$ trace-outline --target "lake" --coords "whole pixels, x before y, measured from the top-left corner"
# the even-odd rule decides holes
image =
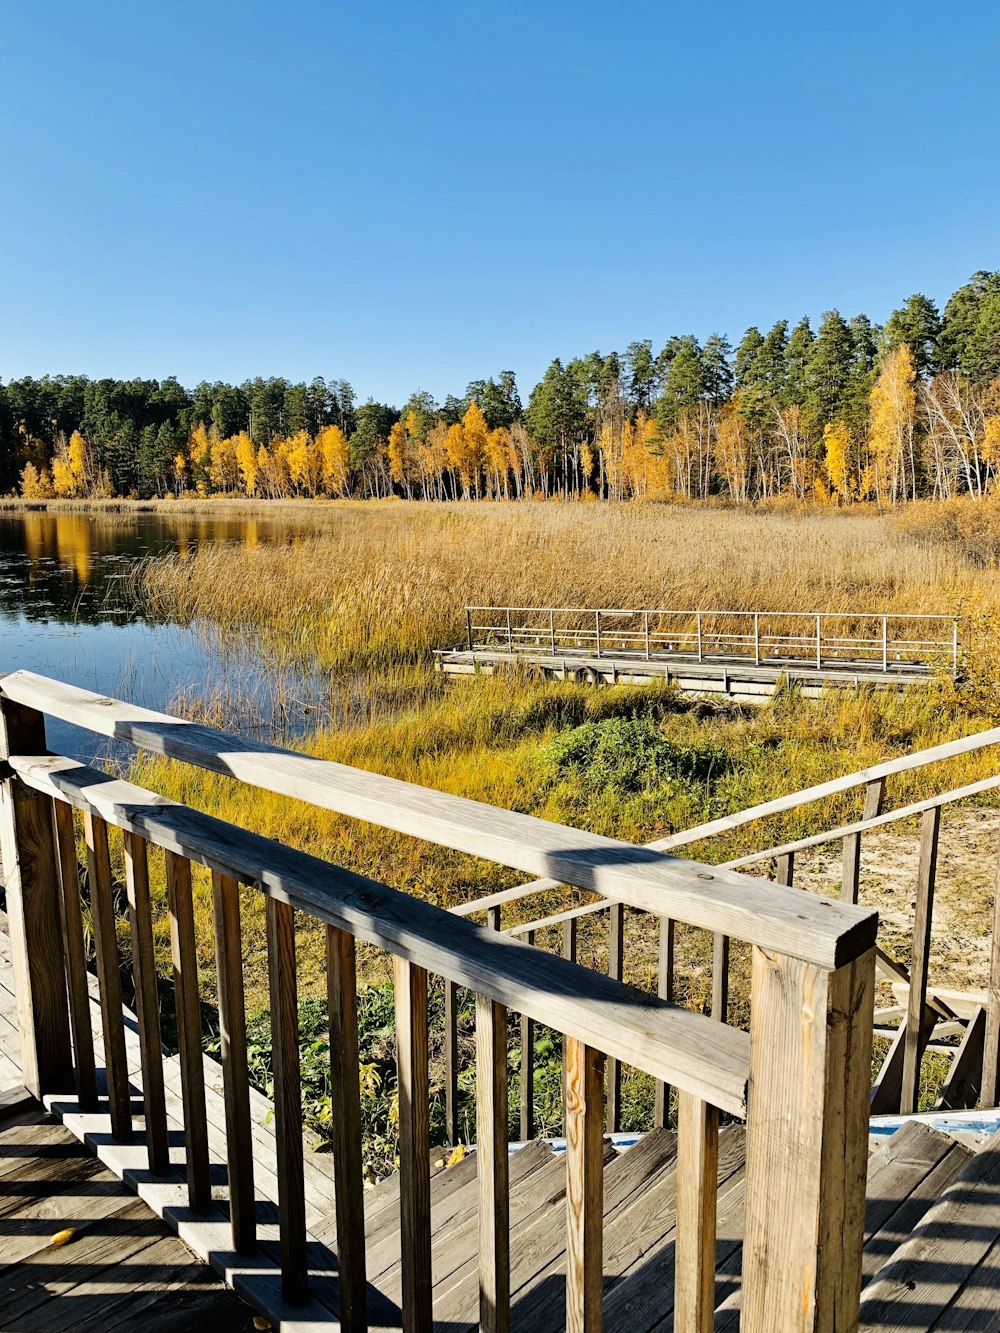
[[[271,740],[297,734],[323,720],[328,682],[301,672],[275,688],[274,672],[263,670],[251,635],[244,641],[222,640],[209,622],[184,625],[147,616],[129,585],[144,560],[174,552],[188,554],[209,543],[258,545],[265,542],[292,543],[315,529],[287,519],[232,518],[193,514],[0,511],[0,672],[24,668],[155,709],[182,712],[214,698],[226,700],[228,726]],[[47,730],[49,747],[89,762],[111,756],[110,741],[50,719]]]

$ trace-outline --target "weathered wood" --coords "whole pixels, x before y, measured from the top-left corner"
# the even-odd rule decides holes
[[[85,941],[83,928],[76,843],[72,806],[52,797],[52,807],[59,878],[60,915],[66,971],[76,1084],[81,1108],[88,1110],[96,1109],[98,1100]]]
[[[125,1042],[119,953],[117,941],[107,824],[98,816],[87,813],[84,822],[97,973],[100,989],[102,1026],[112,1132],[116,1138],[124,1140],[132,1135],[132,1124],[128,1065]]]
[[[164,856],[169,913],[179,1055],[181,1070],[185,1136],[185,1158],[189,1205],[196,1212],[205,1212],[211,1203],[204,1078],[202,1059],[200,1006],[193,913],[190,863],[184,858],[167,849]]]
[[[303,1302],[308,1296],[300,1065],[299,1061],[296,959],[293,908],[269,897],[266,901],[266,915],[276,1138],[282,1291],[285,1299],[294,1304]]]
[[[126,892],[128,902],[132,952],[132,964],[141,1055],[143,1096],[149,1169],[155,1174],[164,1176],[170,1169],[162,1060],[163,1054],[161,1041],[146,843],[127,831],[123,836]]]
[[[530,1015],[522,1013],[521,1018],[520,1103],[520,1133],[522,1141],[526,1142],[535,1138],[534,1092],[534,1078],[535,1024]],[[535,944],[535,931],[529,931],[525,937],[525,941],[530,947]]]
[[[658,927],[658,973],[657,992],[658,998],[668,1001],[673,1001],[675,926],[674,921],[668,917],[660,917]],[[654,1127],[668,1127],[670,1106],[670,1085],[661,1080],[657,1080],[655,1088]]]
[[[861,831],[844,835],[843,842],[842,865],[842,898],[846,901],[856,904],[859,898],[861,857]],[[883,777],[869,783],[867,787],[863,815],[863,822],[869,821],[881,814],[887,780]]]
[[[1000,859],[994,884],[994,901],[989,976],[986,1009],[987,1016],[984,1043],[983,1079],[979,1105],[986,1107],[992,1107],[1000,1104]]]
[[[223,1071],[230,1212],[234,1249],[241,1254],[253,1253],[256,1243],[256,1219],[253,1144],[252,1140],[239,893],[239,884],[231,877],[213,871],[212,878],[220,1031],[220,1054]]]
[[[713,938],[713,960],[711,1018],[718,1023],[726,1023],[728,1015],[729,978],[730,956],[730,937],[725,934],[716,934]]]
[[[66,978],[60,924],[59,886],[51,806],[5,770],[0,781],[0,858],[3,864],[21,1047],[21,1077],[26,1088],[36,1096],[73,1088],[73,1065],[66,997]],[[45,751],[44,719],[38,712],[0,697],[0,761],[27,752]]]
[[[935,1110],[961,1110],[976,1106],[979,1099],[982,1080],[984,1043],[986,1026],[986,1014],[984,1009],[980,1009],[969,1023],[959,1048],[956,1052],[946,1080],[943,1086]]]
[[[20,670],[4,677],[0,688],[8,697],[96,731],[204,768],[359,819],[594,892],[653,913],[665,913],[705,929],[729,934],[748,942],[776,948],[823,966],[839,966],[872,946],[876,917],[851,905],[807,898],[716,867],[706,867],[624,842],[302,754],[231,735],[198,724],[106,698]]]
[[[445,1080],[445,1097],[446,1131],[449,1143],[454,1147],[460,1142],[458,1085],[458,984],[445,978],[444,983]]]
[[[922,819],[914,923],[913,947],[904,1048],[900,1114],[912,1114],[917,1110],[921,1058],[923,1054],[923,1029],[922,1018],[927,1000],[928,973],[941,810],[938,805],[924,814]]]
[[[327,986],[330,1035],[332,1126],[336,1212],[340,1319],[346,1333],[358,1333],[367,1328],[367,1302],[361,1120],[355,942],[352,936],[333,927],[327,927]]]
[[[477,995],[476,1004],[476,1080],[480,1279],[480,1328],[483,1333],[507,1333],[510,1327],[510,1261],[508,1155],[508,1085],[506,1028],[507,1010],[492,1001]]]
[[[714,1324],[716,1236],[716,1186],[718,1167],[719,1118],[717,1109],[683,1092],[678,1103],[677,1206],[674,1296],[676,1325],[687,1333],[711,1333]]]
[[[621,903],[615,902],[609,906],[609,948],[608,975],[620,983],[623,979],[624,953],[624,909]],[[613,1056],[606,1063],[607,1098],[606,1103],[606,1125],[609,1133],[618,1133],[621,1127],[621,1093],[622,1071],[621,1062]]]
[[[258,885],[266,894],[399,955],[520,1012],[528,1012],[539,1024],[581,1039],[675,1086],[682,1086],[729,1113],[744,1114],[748,1046],[746,1034],[617,985],[608,978],[471,923],[383,885],[185,807],[67,759],[42,757],[17,761],[17,771],[31,786],[69,801],[180,855]],[[812,895],[796,895],[807,906]]]
[[[602,1054],[573,1037],[567,1040],[566,1103],[566,1333],[601,1333],[603,1297],[603,1062]]]
[[[775,884],[792,887],[794,876],[794,850],[779,854],[776,858]]]
[[[752,957],[751,1092],[747,1130],[746,1227],[741,1333],[829,1333],[853,1327],[860,1293],[867,1156],[868,1101],[874,985],[874,952],[833,973],[754,948]]]
[[[425,970],[399,957],[394,957],[394,976],[399,1115],[400,1232],[403,1322],[403,1333],[432,1333],[432,1299],[427,1026],[427,975]]]

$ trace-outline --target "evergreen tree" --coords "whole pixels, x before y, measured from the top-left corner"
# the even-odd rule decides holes
[[[825,313],[812,346],[806,369],[806,395],[804,407],[805,425],[813,437],[821,437],[824,425],[842,418],[853,353],[853,341],[850,329],[838,311],[834,310]]]
[[[809,365],[812,355],[815,338],[808,317],[803,317],[795,327],[788,339],[785,354],[785,372],[784,383],[781,395],[781,405],[785,407],[795,405],[804,409],[808,390]]]
[[[919,378],[928,378],[937,371],[937,343],[942,327],[941,317],[934,302],[924,295],[917,293],[910,296],[904,306],[893,311],[886,324],[882,340],[885,351],[893,350],[903,345],[909,346],[915,371]]]
[[[717,405],[728,400],[731,395],[733,386],[733,370],[730,362],[732,347],[724,335],[713,333],[706,341],[701,353],[703,393],[713,403]]]

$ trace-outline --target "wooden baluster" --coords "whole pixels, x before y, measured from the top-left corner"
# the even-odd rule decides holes
[[[723,1022],[727,1021],[728,1011],[730,949],[730,936],[723,934],[715,934],[713,938],[713,966],[711,1015],[716,1021]]]
[[[21,1048],[21,1078],[25,1088],[38,1098],[49,1092],[70,1091],[74,1085],[56,866],[51,806],[9,773],[0,782],[0,854],[4,869],[6,901]],[[36,711],[0,698],[0,760],[16,754],[44,754],[46,748],[43,716]]]
[[[657,994],[659,998],[672,1001],[673,995],[675,924],[670,917],[660,917],[659,922],[658,976]],[[657,1080],[655,1091],[654,1127],[669,1127],[670,1093],[670,1085]]]
[[[675,1326],[686,1333],[711,1333],[714,1323],[715,1291],[716,1208],[719,1120],[718,1109],[681,1090],[678,1096],[677,1208],[674,1291],[675,1295]]]
[[[346,1333],[359,1333],[367,1328],[367,1295],[363,1193],[361,1107],[360,1098],[355,939],[349,933],[328,925],[327,932],[327,984],[330,1038],[333,1149],[337,1236],[340,1324]]]
[[[526,1142],[534,1138],[535,1132],[534,1104],[533,1095],[535,1028],[534,1021],[528,1014],[521,1014],[520,1119],[520,1136],[522,1141]],[[526,943],[533,946],[535,942],[535,931],[527,931],[525,938]]]
[[[432,1301],[427,1019],[427,975],[424,969],[396,956],[394,962],[395,1016],[398,1066],[401,1261],[403,1333],[432,1333]]]
[[[149,1168],[154,1175],[166,1175],[170,1169],[163,1071],[163,1055],[160,1030],[151,905],[148,876],[147,848],[144,840],[126,831],[124,836],[125,878],[132,946],[132,963],[140,1046],[143,1095]]]
[[[776,859],[776,869],[775,882],[779,885],[792,887],[794,876],[794,862],[795,854],[793,850],[780,855]]]
[[[842,877],[842,899],[852,903],[858,903],[860,882],[861,832],[845,835],[843,842]],[[868,820],[876,817],[882,812],[886,783],[886,778],[881,778],[867,784],[863,819]]]
[[[507,1008],[478,994],[476,998],[477,1156],[478,1160],[480,1329],[484,1333],[508,1333],[510,1326],[510,1269],[509,1234],[507,1016]]]
[[[186,1169],[189,1203],[193,1211],[202,1212],[210,1208],[211,1198],[200,1007],[192,899],[190,863],[183,857],[168,850],[164,853],[169,912],[179,1057],[181,1073]]]
[[[294,914],[291,905],[267,896],[266,908],[275,1116],[281,1272],[283,1296],[292,1303],[302,1303],[308,1296],[301,1090],[298,1032],[298,1014]]]
[[[868,1109],[874,993],[874,952],[872,948],[834,971],[752,947],[752,998],[750,1028],[750,1086],[752,1090],[747,1126],[746,1205],[741,1333],[826,1333],[856,1327],[860,1296],[868,1142]]]
[[[603,1113],[604,1055],[576,1038],[566,1036],[567,1066],[566,1080],[567,1238],[566,1263],[566,1333],[599,1333],[602,1327],[603,1257]]]
[[[52,798],[52,808],[59,876],[60,913],[66,969],[77,1092],[81,1109],[90,1111],[97,1110],[98,1099],[85,941],[83,929],[75,830],[72,807],[63,801]]]
[[[221,1053],[223,1072],[227,1143],[227,1161],[231,1226],[234,1250],[241,1254],[252,1254],[256,1247],[256,1213],[242,950],[239,883],[232,877],[213,870],[212,877]]]
[[[1000,862],[998,862],[995,889],[989,982],[988,989],[986,1031],[984,1043],[983,1079],[979,1105],[984,1108],[995,1107],[1000,1101]]]
[[[922,1022],[926,1004],[930,945],[941,807],[936,806],[924,812],[922,819],[914,926],[914,943],[909,986],[904,1045],[900,1114],[914,1114],[918,1103],[920,1068],[925,1042],[926,1030]]]
[[[624,955],[624,910],[621,902],[612,902],[609,911],[609,952],[608,975],[621,983],[623,977]],[[621,1062],[613,1057],[607,1060],[607,1090],[606,1125],[608,1133],[618,1133],[621,1127]]]
[[[110,1118],[113,1136],[121,1141],[132,1135],[131,1103],[124,1023],[119,956],[117,942],[107,825],[104,820],[88,811],[84,820],[97,972],[99,983]]]
[[[574,964],[577,960],[578,940],[578,919],[573,917],[563,922],[563,956]],[[564,1038],[562,1058],[564,1121],[565,1121],[567,1067],[567,1046]]]
[[[445,1069],[446,1131],[449,1143],[454,1147],[460,1139],[458,1100],[458,987],[456,982],[445,979],[444,984]]]

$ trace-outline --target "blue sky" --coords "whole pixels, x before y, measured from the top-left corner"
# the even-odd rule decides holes
[[[414,389],[460,393],[468,380],[514,368],[525,396],[552,357],[622,349],[632,338],[729,332],[835,307],[880,319],[916,289],[942,301],[977,268],[1000,268],[1000,182],[995,67],[1000,11],[989,3],[780,3],[696,5],[506,0],[491,3],[274,3],[5,0],[0,46],[0,378],[52,372],[239,380],[257,374],[350,379],[360,394],[399,403]]]

